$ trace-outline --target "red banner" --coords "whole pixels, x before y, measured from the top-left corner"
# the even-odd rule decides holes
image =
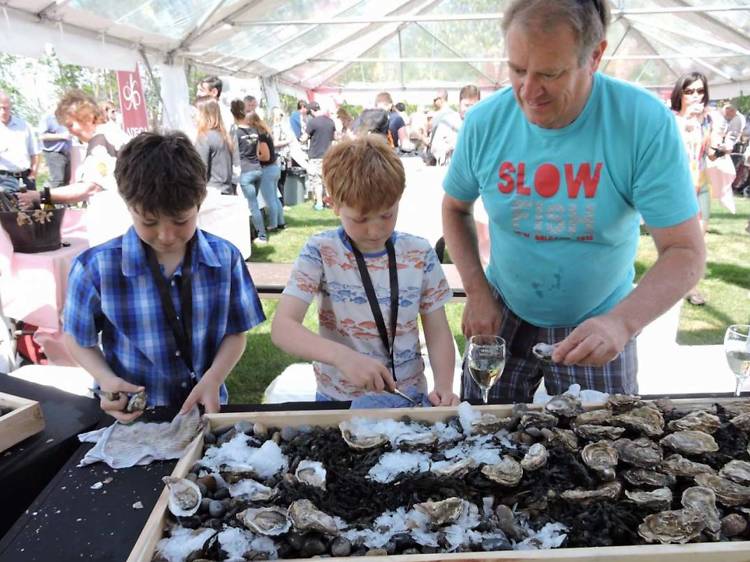
[[[118,85],[120,105],[123,119],[123,127],[125,131],[129,136],[133,137],[144,131],[148,131],[148,123],[145,99],[137,64],[134,72],[123,71],[116,71]]]

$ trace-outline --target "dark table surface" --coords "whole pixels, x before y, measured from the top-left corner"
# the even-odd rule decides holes
[[[64,392],[54,388],[37,384],[0,374],[0,392],[39,401],[43,412],[46,427],[43,431],[26,439],[0,454],[0,481],[2,504],[0,511],[0,536],[4,534],[79,447],[77,434],[94,428],[103,416],[98,401]]]
[[[78,468],[77,464],[93,444],[81,444],[32,504],[0,541],[0,562],[52,561],[59,562],[88,560],[121,562],[126,560],[147,520],[164,486],[160,478],[173,472],[176,461],[158,461],[150,465],[114,470],[101,463]],[[315,410],[349,408],[347,402],[305,402],[261,405],[230,405],[222,408],[222,412]],[[177,410],[158,408],[147,412],[144,421],[164,421],[172,418]],[[144,507],[137,509],[132,506],[138,502]],[[112,423],[110,418],[101,425]]]

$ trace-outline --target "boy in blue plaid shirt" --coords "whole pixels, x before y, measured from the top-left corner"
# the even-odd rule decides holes
[[[230,243],[197,228],[198,209],[206,195],[206,168],[189,139],[181,133],[167,134],[143,133],[122,148],[114,170],[119,192],[127,204],[135,224],[123,235],[86,251],[76,258],[71,268],[64,317],[65,340],[74,358],[95,378],[101,390],[101,408],[121,422],[132,422],[141,412],[125,413],[128,395],[145,389],[149,406],[180,405],[182,413],[201,403],[207,412],[217,412],[228,397],[224,381],[245,350],[245,332],[265,319],[255,288],[239,251]]]

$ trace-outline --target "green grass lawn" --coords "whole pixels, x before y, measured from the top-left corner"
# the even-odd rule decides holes
[[[725,327],[730,324],[750,321],[750,237],[744,230],[750,211],[750,199],[737,199],[737,215],[731,215],[715,203],[707,237],[708,259],[706,276],[699,286],[709,302],[703,307],[693,307],[687,304],[683,306],[677,342],[688,345],[717,344],[722,343]],[[264,300],[263,305],[268,321],[249,332],[247,349],[227,382],[231,401],[237,403],[260,402],[266,386],[291,363],[298,362],[296,358],[277,349],[270,340],[270,323],[277,305],[277,300]],[[313,233],[339,226],[338,220],[330,210],[314,211],[310,204],[301,204],[286,211],[287,229],[270,235],[270,243],[266,245],[254,245],[251,262],[290,263],[294,261],[305,242]],[[652,239],[647,235],[642,235],[636,262],[637,279],[655,261],[656,254]],[[464,346],[464,339],[460,331],[463,303],[452,303],[447,306],[448,319],[460,351]],[[308,311],[304,324],[312,330],[317,330],[316,308],[314,304]]]

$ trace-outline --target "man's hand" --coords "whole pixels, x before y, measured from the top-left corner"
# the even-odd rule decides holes
[[[624,322],[616,316],[609,314],[591,318],[585,321],[572,331],[570,335],[556,345],[552,357],[553,362],[568,365],[602,366],[615,358],[621,353],[633,334],[630,334]]]
[[[101,383],[101,391],[110,393],[117,392],[121,395],[118,400],[109,400],[102,393],[100,396],[100,405],[103,411],[123,423],[127,424],[132,422],[141,415],[144,411],[136,411],[128,414],[124,411],[128,402],[128,393],[132,394],[145,390],[144,386],[138,386],[130,383],[118,377],[111,377]]]
[[[343,356],[337,367],[344,375],[347,381],[351,384],[369,391],[381,392],[387,389],[390,390],[395,389],[395,383],[388,367],[380,362],[355,351],[351,350]]]
[[[429,393],[428,398],[433,406],[457,406],[459,403],[459,397],[450,389],[441,389],[436,387],[433,391]]]
[[[186,414],[197,404],[203,405],[206,413],[217,413],[220,411],[219,396],[219,390],[221,383],[214,382],[208,377],[204,375],[201,379],[195,386],[190,393],[183,404],[179,414]]]
[[[467,296],[466,302],[462,318],[462,332],[467,339],[473,335],[488,334],[498,334],[500,329],[502,319],[501,308],[500,304],[491,292],[488,291]]]
[[[19,205],[20,209],[24,210],[31,209],[38,205],[41,199],[41,195],[39,191],[29,190],[25,192],[17,192],[16,195]]]

